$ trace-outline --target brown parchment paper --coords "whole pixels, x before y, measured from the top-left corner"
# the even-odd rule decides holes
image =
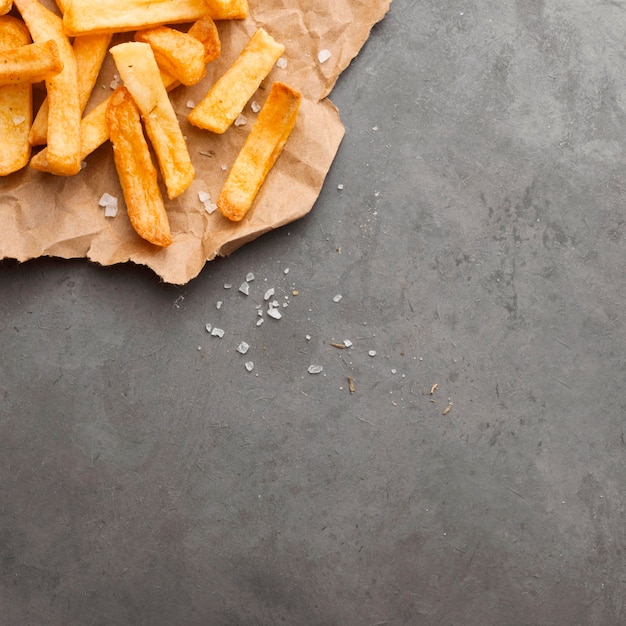
[[[208,65],[206,78],[193,88],[179,87],[170,95],[185,134],[197,176],[188,190],[174,201],[165,200],[175,242],[164,250],[142,241],[130,226],[108,142],[89,157],[81,173],[68,178],[39,173],[27,167],[16,174],[0,179],[0,257],[23,261],[42,256],[87,259],[106,266],[129,261],[148,266],[167,283],[184,284],[197,276],[207,261],[230,253],[264,233],[303,217],[313,207],[345,132],[338,111],[327,98],[338,77],[363,46],[373,25],[384,17],[392,0],[249,0],[250,16],[247,20],[217,22],[223,49],[220,58]],[[231,223],[216,212],[209,214],[199,199],[198,192],[208,192],[216,201],[229,169],[255,119],[249,103],[244,112],[248,122],[219,136],[193,127],[185,121],[191,105],[200,101],[214,80],[226,70],[258,27],[263,27],[286,47],[287,68],[275,67],[252,100],[262,105],[272,81],[281,80],[301,91],[303,100],[296,126],[278,162],[268,176],[248,216],[241,223]],[[115,71],[111,59],[106,60],[88,109],[109,95]],[[119,198],[120,208],[116,217],[107,219],[98,202],[104,191]],[[317,54],[325,48],[331,52],[330,58],[320,65]],[[46,0],[45,5],[53,9],[54,4]]]

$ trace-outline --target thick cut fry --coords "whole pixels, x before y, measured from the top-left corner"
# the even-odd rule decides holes
[[[242,111],[245,105],[261,84],[285,49],[283,45],[275,41],[262,27],[252,37],[239,56],[222,77],[216,82],[203,99],[188,115],[188,121],[195,126],[220,134],[226,131]]]
[[[158,184],[156,169],[152,161],[149,149],[144,136],[139,112],[133,98],[125,87],[121,86],[117,88],[109,100],[106,112],[106,118],[113,150],[115,164],[124,196],[130,221],[134,229],[142,238],[158,246],[167,246],[172,243],[169,222]]]
[[[120,76],[139,108],[146,131],[154,149],[167,190],[169,198],[175,198],[185,191],[193,180],[195,173],[184,137],[162,79],[152,50],[148,44],[140,42],[127,42],[112,47],[110,51],[113,57]]]
[[[206,16],[192,24],[187,33],[202,43],[204,50],[204,61],[206,65],[221,55],[221,43],[218,31],[214,21],[210,17]]]
[[[214,20],[231,19],[245,19],[249,13],[248,0],[207,0],[208,9],[208,13]]]
[[[131,31],[168,24],[192,22],[204,16],[207,12],[206,0],[81,0],[73,0],[66,9],[63,19],[65,31],[68,36],[75,36],[88,33],[121,32]]]
[[[57,43],[63,64],[63,70],[45,82],[49,103],[48,126],[48,151],[47,158],[53,172],[60,175],[72,175],[80,172],[80,127],[81,111],[77,88],[77,79],[76,62],[69,39],[63,34],[61,18],[47,9],[36,0],[14,0],[14,4],[21,14],[35,42],[54,39]]]
[[[159,68],[179,80],[182,84],[187,86],[197,84],[204,76],[206,72],[206,66],[204,60],[204,47],[200,41],[192,36],[172,28],[163,26],[135,32],[135,41],[148,43],[152,49]]]
[[[81,113],[84,111],[96,81],[108,49],[111,38],[111,34],[99,34],[97,35],[87,35],[75,38],[73,45],[73,49],[77,67],[78,90]],[[47,139],[49,103],[46,97],[42,103],[35,117],[30,133],[29,139],[32,146],[45,144]]]
[[[28,84],[8,85],[0,87],[0,142],[2,146],[0,153],[0,176],[4,176],[19,170],[27,164],[30,157],[31,147],[28,141],[28,134],[32,118],[32,86]],[[0,16],[0,50],[13,48],[29,44],[31,40],[29,32],[25,24],[13,16]]]
[[[0,85],[40,82],[50,78],[61,71],[63,67],[57,44],[53,39],[42,43],[33,43],[0,52]]]
[[[280,155],[295,124],[301,100],[301,94],[285,84],[277,82],[272,85],[270,93],[254,125],[234,163],[218,198],[217,206],[222,215],[233,221],[241,221],[250,208],[268,173]]]

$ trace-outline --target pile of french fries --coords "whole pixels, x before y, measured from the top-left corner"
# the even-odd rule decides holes
[[[37,0],[0,0],[0,142],[0,176],[6,176],[29,165],[36,170],[62,176],[75,176],[88,156],[109,139],[130,222],[139,236],[156,246],[167,247],[173,240],[161,186],[170,200],[181,195],[195,178],[195,170],[168,92],[179,85],[197,85],[205,78],[206,65],[218,57],[222,49],[215,20],[247,18],[249,10],[247,0],[123,0],[56,0],[60,14],[48,9]],[[221,215],[235,222],[244,219],[267,175],[281,153],[296,121],[302,95],[285,83],[275,82],[231,169],[216,203]],[[228,70],[208,89],[203,100],[188,113],[188,122],[201,129],[220,134],[228,131],[285,50],[284,46],[260,27]],[[121,83],[106,100],[83,115],[107,53],[113,57]],[[33,85],[44,81],[46,96],[36,114],[33,110]],[[132,33],[123,41],[111,46],[112,38],[116,33]]]

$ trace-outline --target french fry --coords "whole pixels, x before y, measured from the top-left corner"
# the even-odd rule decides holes
[[[111,38],[111,34],[98,34],[96,35],[86,35],[75,38],[72,46],[77,66],[77,85],[81,114],[85,109],[106,55]],[[38,111],[31,129],[29,139],[32,146],[45,144],[47,140],[48,120],[48,101],[45,97]]]
[[[206,65],[221,55],[221,43],[216,25],[213,19],[207,16],[205,16],[192,24],[187,33],[202,43],[204,50],[204,61]]]
[[[204,16],[207,12],[206,0],[135,0],[72,0],[66,8],[63,17],[65,31],[68,36],[74,36],[90,33],[108,33],[133,31],[168,24],[192,22]]]
[[[110,49],[120,76],[139,108],[146,131],[154,149],[166,187],[169,199],[179,196],[192,182],[195,174],[187,146],[178,121],[165,87],[150,45],[142,42],[129,42],[118,44]]]
[[[188,121],[195,126],[220,134],[225,132],[236,119],[284,51],[285,47],[273,39],[263,28],[257,30],[238,57],[222,77],[216,82],[203,99],[188,115]]]
[[[6,85],[24,83],[36,83],[50,78],[62,70],[63,66],[58,47],[54,39],[41,43],[33,43],[0,52],[0,85]]]
[[[157,171],[153,163],[148,146],[144,136],[139,111],[132,97],[126,87],[120,85],[109,99],[106,111],[106,118],[113,150],[115,164],[125,200],[130,221],[136,232],[144,239],[158,246],[164,247],[173,243],[168,219],[158,184]]]
[[[214,20],[231,19],[245,19],[249,13],[248,0],[207,0],[208,9],[208,13]]]
[[[232,221],[241,221],[249,210],[268,173],[282,152],[296,121],[301,99],[301,94],[283,83],[275,82],[272,86],[270,93],[229,173],[217,201],[217,207],[221,214]]]
[[[0,16],[5,15],[11,10],[12,6],[12,0],[0,0]]]
[[[47,158],[53,172],[60,175],[72,175],[80,172],[80,127],[81,111],[77,88],[77,79],[76,62],[69,39],[63,34],[62,19],[47,9],[36,0],[14,0],[14,4],[24,20],[35,43],[54,39],[58,46],[63,65],[62,71],[45,81],[49,103],[48,126],[48,149]]]
[[[191,35],[169,27],[162,26],[135,32],[135,41],[148,43],[152,49],[159,68],[179,80],[182,84],[187,86],[197,84],[204,76],[206,72],[206,65],[204,59],[205,49],[201,42]]]
[[[0,177],[18,171],[29,162],[31,147],[28,141],[28,134],[32,118],[32,84],[18,84],[16,85],[7,85],[0,87],[0,139],[2,146],[0,153]],[[5,15],[0,17],[0,50],[13,48],[29,44],[31,40],[29,32],[25,24],[15,17]]]

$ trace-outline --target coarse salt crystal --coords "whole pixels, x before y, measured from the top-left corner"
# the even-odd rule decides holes
[[[224,283],[224,289],[230,289],[232,288],[232,284],[228,283]]]
[[[344,189],[344,185],[342,184],[338,184],[337,186],[338,190],[342,190]]]
[[[247,282],[251,282],[254,281],[255,277],[254,273],[250,272],[246,275],[246,280]]]
[[[249,284],[246,282],[245,282],[240,285],[239,290],[242,293],[246,295],[249,295]]]
[[[110,82],[109,87],[113,90],[114,90],[118,87],[120,83],[120,79],[119,75],[115,74],[112,81]]]
[[[250,347],[245,341],[243,341],[237,346],[237,351],[242,354],[246,354],[248,351]]]
[[[247,119],[243,114],[239,114],[235,121],[234,120],[234,125],[238,127],[246,124],[248,120]]]
[[[257,102],[256,101],[252,101],[251,104],[251,109],[254,113],[258,113],[261,109],[261,105]]]
[[[26,117],[24,116],[14,115],[12,119],[14,125],[17,126],[18,126],[23,123],[26,119]]]
[[[286,267],[283,271],[284,274],[288,274],[290,270],[291,269],[287,267],[287,269]]]
[[[352,347],[353,343],[348,339],[344,339],[343,342],[343,343],[347,349],[348,348]]]
[[[308,335],[308,333],[305,337],[306,340],[309,341],[311,340],[311,335]]]
[[[323,366],[319,365],[310,365],[307,370],[309,374],[318,374],[322,372],[323,370]]]
[[[211,333],[212,329],[212,325],[209,323],[208,322],[205,326],[206,331],[209,333]]]
[[[104,216],[110,218],[114,218],[117,214],[117,206],[107,205],[104,210]]]
[[[104,192],[106,193],[103,193],[99,200],[98,204],[102,207],[107,207],[105,206],[110,205],[112,206],[117,205],[117,198],[108,193]]]
[[[225,332],[223,329],[215,327],[215,328],[212,329],[211,334],[212,336],[216,336],[220,338],[223,338],[225,334]]]
[[[377,353],[375,350],[370,350],[368,353],[370,357],[375,357]]]
[[[342,299],[342,295],[340,294],[338,294],[333,297],[333,301],[336,303],[340,302]]]
[[[218,310],[222,308],[223,304],[223,301],[217,301],[216,306],[216,307]]]
[[[278,309],[274,308],[269,308],[267,314],[274,319],[281,319],[282,315],[280,311]]]
[[[281,69],[286,69],[288,63],[286,58],[285,57],[281,57],[277,60],[276,65],[277,67]]]
[[[188,100],[186,104],[187,108],[193,109],[196,106],[194,101],[190,100]]]
[[[331,55],[331,53],[328,49],[324,49],[318,52],[318,62],[323,63],[330,59]]]
[[[256,326],[261,326],[259,325],[263,324],[264,320],[263,318],[259,318],[256,323]]]
[[[209,192],[205,191],[199,191],[198,193],[198,197],[200,202],[204,203],[210,200],[211,196]]]
[[[249,361],[245,363],[245,367],[248,372],[251,372],[254,368],[254,363],[251,361]]]

